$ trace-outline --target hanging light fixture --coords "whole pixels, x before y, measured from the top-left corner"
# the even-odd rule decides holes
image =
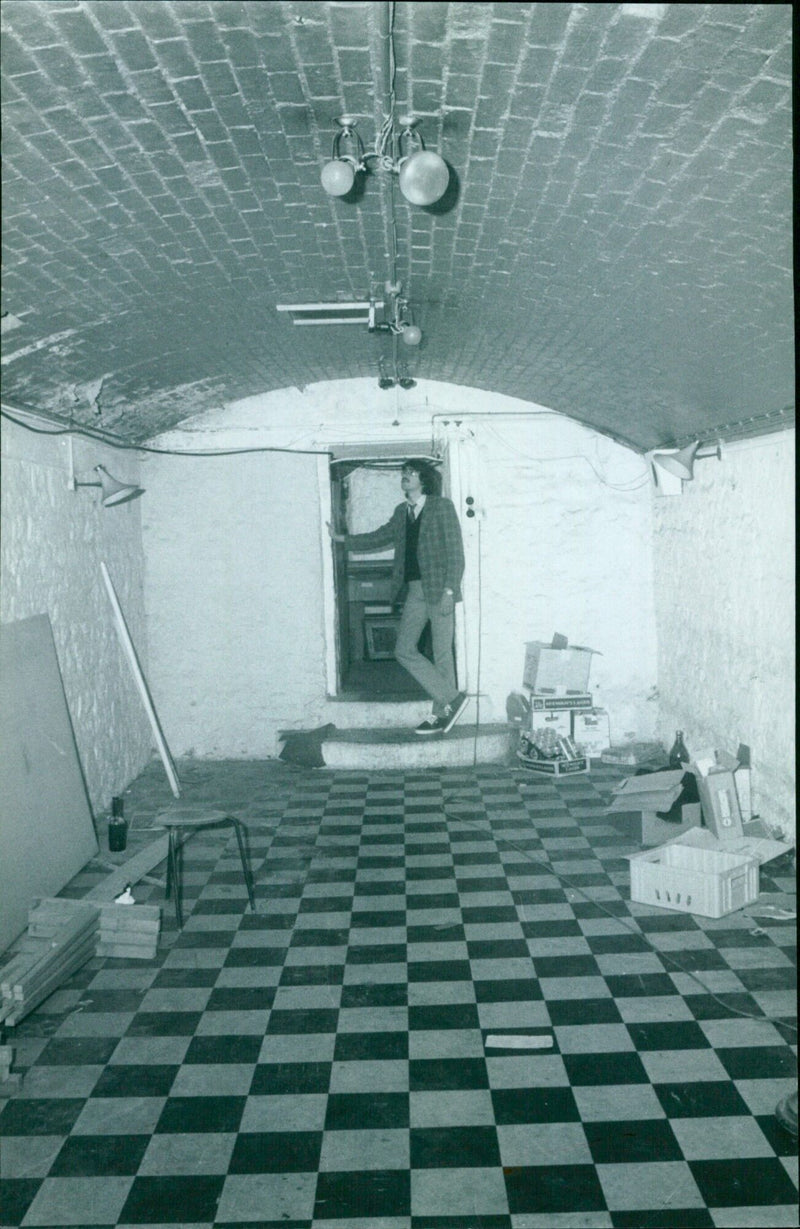
[[[395,338],[401,338],[405,344],[412,347],[420,344],[422,340],[422,330],[413,322],[409,300],[402,295],[402,287],[400,283],[387,281],[385,287],[390,303],[390,318],[382,321],[373,321],[370,327],[370,332],[389,333]]]
[[[422,206],[432,205],[443,196],[449,184],[450,173],[446,163],[436,152],[426,150],[421,134],[416,131],[417,120],[412,116],[401,117],[402,130],[396,136],[391,118],[383,125],[377,147],[367,152],[356,129],[356,120],[350,116],[343,116],[336,119],[339,129],[333,138],[331,158],[323,167],[321,173],[322,186],[329,195],[343,197],[353,188],[357,174],[379,169],[397,175],[401,192],[409,203]]]
[[[379,358],[379,374],[378,385],[380,389],[385,390],[392,389],[395,385],[395,380],[387,374],[383,357]]]

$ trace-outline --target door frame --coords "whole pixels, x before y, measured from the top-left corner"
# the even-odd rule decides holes
[[[317,457],[317,477],[319,490],[320,522],[320,538],[322,554],[323,606],[326,691],[328,698],[337,698],[341,691],[340,663],[342,658],[335,578],[335,545],[329,537],[326,522],[332,521],[333,510],[331,464],[337,458],[332,450],[331,455]],[[403,461],[409,456],[431,456],[430,444],[421,449],[417,440],[394,446],[388,453],[386,443],[358,445],[357,459],[387,461],[392,460]],[[453,464],[453,454],[458,455],[458,440],[448,439],[436,459],[440,461],[443,482],[457,510],[463,504],[458,464]],[[463,602],[456,605],[454,645],[456,676],[459,689],[464,689],[466,674],[466,641]],[[351,444],[348,455],[356,451]]]

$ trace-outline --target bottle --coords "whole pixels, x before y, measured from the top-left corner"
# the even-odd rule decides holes
[[[680,768],[683,764],[688,764],[690,757],[683,738],[683,730],[677,730],[675,740],[669,754],[669,767],[675,769]]]
[[[125,850],[127,838],[127,823],[124,817],[124,803],[122,797],[114,796],[112,800],[111,816],[108,825],[108,846],[110,851],[117,852]]]

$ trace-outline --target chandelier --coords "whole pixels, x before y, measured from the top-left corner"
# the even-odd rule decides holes
[[[390,115],[383,125],[375,148],[367,151],[356,128],[357,121],[352,116],[341,116],[336,121],[340,128],[333,138],[331,159],[323,166],[321,173],[322,186],[330,196],[345,197],[355,185],[356,176],[378,169],[398,176],[400,191],[409,203],[421,206],[431,205],[442,198],[449,184],[450,174],[446,163],[437,153],[425,149],[423,138],[416,129],[418,121],[412,116],[400,116],[401,131],[395,133]]]

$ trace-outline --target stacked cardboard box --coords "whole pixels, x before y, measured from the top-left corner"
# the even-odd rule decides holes
[[[765,826],[752,816],[749,749],[741,744],[735,757],[723,751],[702,752],[694,761],[674,771],[650,773],[625,780],[617,786],[607,812],[642,811],[642,844],[658,846],[630,856],[632,901],[717,919],[753,903],[758,898],[760,865],[790,851],[793,846],[771,838]]]
[[[611,801],[606,808],[606,814],[639,814],[641,822],[640,843],[645,846],[659,845],[694,827],[699,827],[702,821],[701,807],[692,775],[681,769],[649,773],[624,779],[613,788]]]
[[[589,756],[599,753],[598,744],[608,739],[608,717],[603,711],[594,709],[592,696],[587,687],[593,650],[578,646],[569,647],[565,637],[556,634],[549,645],[539,641],[527,642],[522,684],[530,691],[530,727],[521,732],[518,759],[532,771],[555,777],[589,772]]]

